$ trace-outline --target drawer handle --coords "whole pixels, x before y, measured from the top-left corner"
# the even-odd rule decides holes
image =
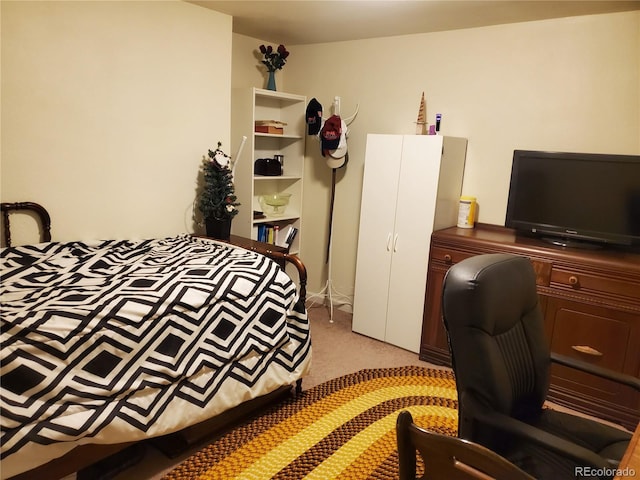
[[[569,282],[573,287],[577,287],[579,283],[579,280],[577,276],[571,275],[569,278]]]
[[[571,347],[571,348],[581,353],[582,353],[593,356],[603,356],[603,353],[589,346],[579,345],[575,345]]]
[[[444,257],[445,262],[447,263],[451,263],[452,261],[452,256],[449,254],[445,254]]]

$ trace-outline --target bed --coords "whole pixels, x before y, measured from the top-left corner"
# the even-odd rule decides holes
[[[154,437],[163,438],[213,419],[219,419],[252,402],[299,383],[310,367],[311,349],[308,320],[304,304],[305,269],[297,257],[284,255],[284,260],[293,262],[302,277],[300,289],[278,264],[262,254],[187,234],[159,239],[59,243],[47,241],[31,245],[3,248],[0,252],[1,281],[1,420],[2,478],[9,478],[92,446],[120,446]]]

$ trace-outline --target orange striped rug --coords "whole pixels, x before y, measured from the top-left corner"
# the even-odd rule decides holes
[[[457,435],[457,396],[453,374],[447,371],[412,366],[398,368],[366,370],[328,381],[280,404],[227,434],[189,458],[166,476],[165,480],[262,479],[383,479],[398,478],[395,426],[397,415],[403,409],[410,411],[416,424],[443,434]]]

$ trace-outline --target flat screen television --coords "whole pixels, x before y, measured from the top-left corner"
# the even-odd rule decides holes
[[[541,151],[514,150],[513,161],[505,225],[521,233],[543,237],[553,243],[568,247],[611,246],[640,246],[640,156],[551,152]]]

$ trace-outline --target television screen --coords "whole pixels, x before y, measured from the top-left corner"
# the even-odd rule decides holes
[[[620,245],[640,244],[640,156],[546,152],[516,150],[514,153],[505,225],[520,231],[551,238],[554,243],[564,244],[573,240]]]

